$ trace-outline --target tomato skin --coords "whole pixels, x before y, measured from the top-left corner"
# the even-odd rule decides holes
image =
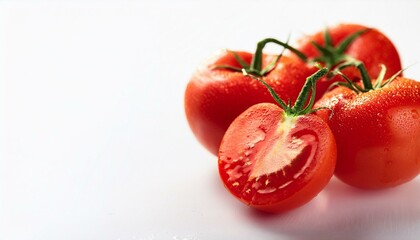
[[[387,67],[387,71],[385,75],[385,79],[390,77],[402,69],[400,58],[396,47],[388,37],[377,29],[371,29],[354,40],[348,47],[345,52],[348,55],[364,63],[369,75],[373,77],[377,77],[381,69],[380,65],[383,64]],[[328,28],[334,46],[353,33],[370,28],[362,25],[343,23]],[[325,45],[324,35],[323,31],[315,33],[316,34],[299,39],[296,48],[311,58],[318,57],[319,53],[311,43],[313,41],[321,45]],[[342,72],[346,75],[346,76],[355,81],[360,79],[360,73],[355,67],[345,68]],[[340,81],[340,77],[336,77],[330,82]],[[297,55],[291,54],[294,58],[298,59]]]
[[[214,68],[215,66],[226,65],[240,68],[240,66],[230,52],[226,51],[222,51],[211,59],[199,67],[192,77],[186,88],[184,102],[186,115],[189,125],[199,142],[203,145],[213,154],[217,155],[221,140],[225,132],[233,120],[246,109],[255,104],[265,102],[275,103],[273,99],[265,87],[256,81],[245,76],[240,72],[236,72],[231,70]],[[275,68],[263,78],[278,94],[284,100],[290,99],[291,103],[294,103],[307,77],[316,71],[317,69],[313,67],[308,67],[305,63],[284,56],[280,59]],[[236,52],[246,62],[250,64],[253,54],[244,52]],[[263,58],[264,65],[266,65],[276,56],[270,55],[264,55]],[[326,84],[318,86],[325,91],[328,85]],[[318,99],[322,94],[318,94]]]
[[[355,187],[366,189],[381,189],[396,186],[409,181],[417,176],[420,172],[420,82],[403,78],[397,78],[390,84],[380,89],[358,94],[344,87],[339,87],[328,93],[316,103],[315,107],[330,107],[333,112],[330,119],[330,110],[319,110],[316,114],[327,122],[334,134],[337,144],[337,163],[335,175],[344,182]]]
[[[269,212],[280,212],[290,210],[307,203],[319,193],[327,184],[333,175],[336,157],[336,147],[334,137],[326,122],[314,115],[306,115],[295,117],[285,117],[284,111],[277,105],[269,103],[260,103],[249,108],[235,119],[224,136],[220,147],[218,160],[220,177],[228,191],[245,204],[257,209]]]

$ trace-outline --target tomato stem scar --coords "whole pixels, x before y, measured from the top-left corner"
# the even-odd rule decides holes
[[[386,69],[385,65],[381,64],[381,70],[376,78],[376,82],[373,86],[371,78],[368,73],[363,63],[359,61],[355,60],[350,60],[345,62],[337,67],[334,71],[334,73],[339,75],[347,82],[337,82],[333,85],[337,85],[349,88],[350,89],[358,94],[360,93],[369,92],[369,91],[379,89],[384,87],[390,83],[405,70],[408,68],[405,68],[399,71],[388,79],[384,80]],[[363,87],[361,87],[357,84],[352,81],[339,70],[351,66],[357,67],[360,72],[362,79]]]
[[[319,62],[324,63],[326,67],[331,68],[342,62],[346,62],[349,60],[349,56],[344,53],[345,51],[350,45],[355,40],[361,35],[372,29],[369,28],[358,31],[350,35],[340,42],[339,41],[338,46],[334,47],[331,36],[327,28],[326,28],[324,32],[325,45],[323,46],[313,41],[311,43],[317,50],[321,56],[311,59],[310,62]]]
[[[214,68],[223,68],[238,72],[244,69],[251,74],[260,77],[264,76],[272,70],[273,70],[286,49],[287,49],[294,53],[300,59],[306,63],[312,64],[315,63],[323,63],[326,67],[330,69],[338,64],[342,62],[347,63],[350,57],[343,53],[355,39],[371,29],[367,28],[356,32],[352,34],[340,42],[337,47],[334,47],[331,37],[327,29],[324,31],[325,47],[315,42],[311,42],[320,54],[320,56],[312,59],[310,59],[302,52],[288,44],[290,35],[285,43],[274,38],[267,38],[260,41],[258,43],[250,64],[246,63],[235,51],[229,51],[242,68],[229,66],[230,65],[219,65]],[[275,58],[263,69],[263,50],[268,43],[273,43],[282,46],[283,48],[282,52]]]

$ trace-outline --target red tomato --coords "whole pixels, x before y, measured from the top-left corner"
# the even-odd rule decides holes
[[[244,76],[242,72],[233,71],[229,69],[216,68],[216,66],[228,65],[232,67],[242,68],[231,52],[223,51],[198,68],[187,86],[185,94],[185,110],[187,119],[192,130],[199,142],[207,148],[212,153],[217,155],[221,140],[224,134],[231,123],[236,117],[248,108],[257,103],[268,102],[275,102],[265,87],[256,81]],[[291,103],[294,103],[305,81],[306,77],[318,70],[313,67],[308,67],[304,62],[296,60],[283,56],[277,63],[272,71],[266,74],[264,78],[267,83],[272,86],[282,99],[290,99]],[[254,54],[243,52],[236,52],[245,62],[249,64]],[[276,56],[272,55],[262,55],[263,66],[268,65]],[[324,85],[324,90],[329,86]]]
[[[307,79],[294,105],[290,106],[283,101],[267,83],[259,79],[269,90],[278,105],[270,103],[260,103],[249,108],[235,119],[224,136],[219,151],[219,173],[226,188],[238,199],[249,206],[265,211],[276,212],[289,210],[300,206],[314,198],[325,186],[333,175],[336,158],[336,147],[334,137],[327,124],[320,118],[313,114],[309,114],[312,110],[314,95],[307,101],[310,90],[315,88],[315,81],[328,73],[327,69],[323,68]]]
[[[401,69],[399,57],[394,45],[381,33],[376,30],[370,30],[355,38],[351,38],[359,31],[366,30],[364,26],[344,24],[330,29],[331,41],[326,41],[328,50],[322,57],[311,43],[313,41],[321,45],[324,43],[322,33],[317,34],[305,40],[302,40],[299,48],[300,52],[288,45],[273,39],[266,39],[258,43],[255,54],[239,52],[237,58],[230,52],[226,51],[221,53],[201,66],[193,76],[187,86],[185,94],[185,105],[186,117],[193,132],[199,141],[203,145],[211,152],[216,155],[223,135],[233,120],[241,113],[249,107],[257,103],[273,101],[263,86],[244,77],[240,70],[246,65],[251,65],[250,72],[265,77],[267,83],[273,87],[282,99],[290,99],[290,103],[294,102],[306,77],[315,72],[316,68],[311,67],[308,63],[315,61],[319,61],[328,67],[332,67],[347,60],[356,58],[366,64],[369,76],[378,76],[381,62],[388,68],[386,77],[395,73]],[[272,71],[261,71],[261,66],[266,67],[277,56],[261,54],[265,44],[270,42],[284,46],[294,52],[289,57],[283,56],[274,66]],[[334,77],[335,79],[319,81],[317,85],[317,100],[332,83],[341,79]],[[352,80],[360,80],[360,75],[354,66],[343,70]],[[218,68],[216,66],[228,66],[235,70]],[[341,42],[349,42],[348,46]],[[242,59],[242,64],[238,59]],[[255,65],[256,69],[251,67]]]
[[[247,205],[264,211],[275,212],[289,210],[302,205],[314,198],[327,184],[333,175],[336,155],[336,148],[334,138],[327,124],[315,115],[287,116],[279,106],[269,103],[262,103],[253,106],[240,115],[232,124],[227,131],[221,143],[219,154],[219,170],[221,178],[225,186],[234,196]]]
[[[342,53],[337,49],[339,44],[351,35],[359,31],[362,31],[369,28],[365,26],[354,24],[340,24],[327,29],[330,37],[330,41],[325,40],[325,32],[319,32],[313,35],[305,37],[299,40],[296,48],[303,53],[309,58],[315,58],[320,56],[320,53],[312,42],[316,43],[319,45],[324,46],[330,42],[331,45],[326,48],[333,49],[333,56],[330,61],[330,65],[334,66],[335,65],[349,57],[357,60],[361,62],[365,65],[369,75],[376,78],[381,70],[380,64],[386,65],[387,71],[385,78],[389,78],[390,77],[402,69],[399,55],[395,46],[385,35],[376,29],[371,29],[363,33],[352,41]],[[360,76],[359,72],[356,68],[352,67],[344,70],[342,72],[353,81],[360,80]],[[301,59],[294,54],[291,54],[295,59]],[[342,79],[337,78],[329,82],[339,81]]]
[[[346,183],[359,188],[372,189],[378,189],[396,186],[412,179],[417,176],[420,171],[420,82],[403,78],[397,78],[385,87],[358,94],[350,89],[343,87],[339,87],[328,93],[317,103],[315,107],[329,107],[332,111],[332,116],[330,110],[317,111],[317,115],[323,118],[329,125],[334,134],[337,144],[337,163],[335,175]]]

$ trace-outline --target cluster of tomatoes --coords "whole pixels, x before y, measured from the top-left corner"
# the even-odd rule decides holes
[[[380,189],[396,186],[409,181],[417,176],[420,171],[420,82],[402,77],[400,57],[393,43],[379,30],[355,24],[340,24],[299,40],[295,47],[275,39],[267,38],[258,43],[255,53],[223,51],[199,67],[187,86],[185,94],[185,111],[190,126],[197,139],[212,153],[218,156],[219,173],[224,184],[231,194],[247,205],[265,211],[276,212],[289,210],[302,205],[314,198],[328,183],[333,175],[351,186],[366,189]],[[281,45],[287,50],[279,55],[263,54],[263,48],[268,43]]]

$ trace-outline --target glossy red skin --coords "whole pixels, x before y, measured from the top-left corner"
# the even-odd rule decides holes
[[[242,72],[236,72],[231,70],[214,68],[215,66],[222,65],[227,65],[236,67],[240,67],[232,54],[227,51],[223,51],[199,67],[192,77],[186,88],[185,97],[185,109],[186,115],[189,125],[199,142],[203,145],[213,154],[217,155],[221,140],[224,134],[233,120],[240,114],[248,108],[257,103],[268,102],[275,103],[265,86],[255,80],[243,75]],[[304,62],[286,57],[282,57],[274,69],[265,76],[264,80],[276,91],[280,98],[285,100],[290,99],[293,104],[307,78],[318,69],[312,67],[308,67]],[[253,55],[245,52],[238,52],[238,55],[242,57],[246,62],[250,63]],[[274,56],[270,55],[264,55],[263,58],[265,65],[272,60]],[[328,86],[327,84],[317,86],[325,91]],[[318,94],[318,99],[322,94]]]
[[[368,72],[369,76],[376,78],[381,70],[380,64],[384,64],[387,69],[385,76],[385,80],[395,74],[402,69],[400,58],[397,50],[395,46],[388,37],[376,29],[372,29],[361,35],[351,43],[345,52],[348,55],[363,62]],[[340,24],[328,28],[334,47],[341,41],[355,32],[369,28],[366,26],[355,24]],[[323,46],[325,44],[323,30],[317,33],[303,38],[298,41],[296,48],[311,58],[319,56],[319,53],[311,43],[313,41]],[[360,80],[360,73],[355,67],[349,67],[342,71],[345,75],[354,81]],[[329,82],[342,81],[342,79],[338,76]],[[291,56],[298,59],[293,53]]]
[[[366,189],[381,189],[396,186],[409,181],[418,175],[420,171],[420,83],[415,81],[402,78],[397,78],[394,82],[381,89],[359,94],[343,87],[337,88],[326,94],[321,100],[317,102],[315,107],[328,107],[332,109],[333,113],[329,119],[331,111],[327,110],[318,111],[317,114],[327,122],[334,134],[337,144],[337,163],[335,175],[344,182],[355,187]]]
[[[238,199],[247,205],[257,209],[269,212],[280,212],[290,210],[305,204],[315,197],[327,184],[333,175],[336,157],[336,147],[334,137],[327,124],[315,115],[307,115],[294,117],[295,124],[289,125],[285,122],[284,111],[275,104],[267,103],[261,103],[251,107],[235,119],[225,134],[220,147],[218,164],[220,176],[226,188]],[[282,135],[290,147],[285,151],[275,144],[282,143]],[[292,161],[282,167],[281,161],[287,155],[291,156]],[[280,135],[279,126],[291,131],[287,134]],[[294,156],[291,148],[300,149]],[[269,152],[274,148],[274,154]],[[304,143],[299,146],[299,142]]]

